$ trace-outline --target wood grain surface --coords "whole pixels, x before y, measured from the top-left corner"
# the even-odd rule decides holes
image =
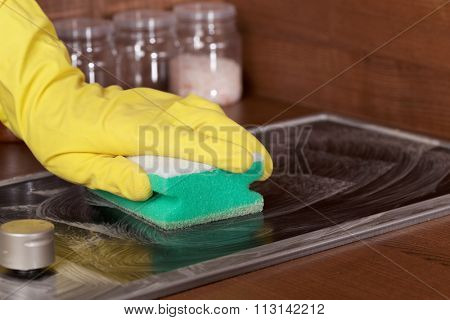
[[[98,17],[102,16],[101,5],[100,7],[101,1],[97,0],[78,0],[74,1],[68,0],[37,0],[37,1],[41,7],[51,19],[59,19],[73,17]]]
[[[97,17],[110,18],[115,13],[120,11],[136,9],[168,9],[177,3],[190,1],[188,0],[107,0],[79,0],[75,1],[63,0],[37,0],[44,11],[48,14],[51,19],[58,19],[72,17],[78,17],[82,16],[89,17]]]
[[[289,262],[194,289],[168,297],[170,299],[355,299],[441,299],[450,297],[450,255],[449,251],[450,239],[450,217],[447,217],[370,239],[364,242],[355,243]],[[42,168],[23,144],[0,144],[0,179],[38,171]],[[249,97],[240,104],[225,109],[229,115],[243,124],[262,124],[276,114],[280,101]],[[310,114],[313,110],[306,108],[297,108],[282,116],[288,118]]]
[[[5,142],[19,142],[20,140],[15,137],[8,128],[6,128],[1,122],[0,125],[0,143]]]
[[[450,7],[447,6],[406,32],[401,33],[444,2],[443,0],[397,1],[355,0],[283,1],[240,1],[236,0],[244,37],[245,54],[244,61],[246,79],[250,90],[255,94],[281,99],[290,102],[298,101],[380,46],[387,45],[303,101],[302,104],[362,118],[379,120],[402,128],[417,130],[444,137],[450,137],[450,95],[447,89],[450,84],[450,45],[446,40],[450,24]]]
[[[28,149],[25,144],[21,143],[0,143],[0,179],[5,179],[17,176],[33,173],[44,170],[43,168]]]
[[[336,299],[448,299],[450,295],[450,256],[449,251],[450,235],[448,231],[450,227],[450,216],[418,225],[361,242],[355,243],[236,277],[167,297],[169,299]]]

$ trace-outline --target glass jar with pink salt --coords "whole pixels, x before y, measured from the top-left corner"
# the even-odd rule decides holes
[[[195,3],[181,4],[175,6],[174,11],[177,19],[178,55],[170,61],[170,88],[172,92],[182,96],[193,93],[222,105],[227,105],[237,102],[242,96],[241,38],[236,25],[236,8],[231,4],[220,2],[199,2]]]

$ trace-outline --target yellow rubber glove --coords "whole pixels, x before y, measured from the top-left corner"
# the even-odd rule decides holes
[[[146,154],[167,156],[206,163],[231,172],[244,172],[252,165],[252,153],[262,153],[266,166],[263,179],[269,178],[272,170],[272,162],[269,154],[256,138],[227,117],[217,105],[195,96],[184,98],[150,89],[123,90],[116,86],[104,88],[96,84],[85,84],[82,72],[70,65],[66,48],[57,38],[54,27],[34,0],[0,0],[0,120],[27,144],[38,160],[50,171],[66,180],[96,189],[102,189],[133,200],[145,200],[151,195],[151,187],[146,174],[135,164],[124,157]]]

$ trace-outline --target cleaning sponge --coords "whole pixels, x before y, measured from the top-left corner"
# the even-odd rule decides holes
[[[154,194],[150,199],[141,202],[129,200],[101,190],[93,190],[92,192],[108,203],[127,213],[131,214],[140,219],[167,230],[189,227],[189,226],[259,212],[263,210],[263,198],[259,193],[249,190],[249,184],[261,177],[263,170],[263,165],[261,157],[256,155],[252,166],[247,172],[240,174],[231,173],[202,164],[184,160],[160,157],[145,156],[139,157],[130,157],[129,159],[138,163],[147,171]]]

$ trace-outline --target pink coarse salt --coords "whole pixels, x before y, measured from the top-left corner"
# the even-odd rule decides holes
[[[240,99],[242,92],[242,70],[240,64],[229,58],[204,55],[181,54],[171,60],[170,67],[170,87],[171,91],[181,96],[185,96],[191,93],[193,93],[222,105],[232,104]]]

